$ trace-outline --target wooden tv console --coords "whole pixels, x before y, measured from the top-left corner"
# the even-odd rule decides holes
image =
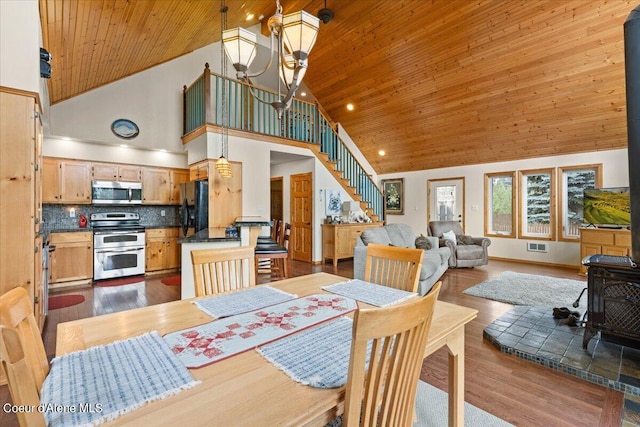
[[[630,230],[626,229],[596,228],[580,228],[580,250],[581,260],[586,256],[598,254],[621,256],[629,256],[631,252],[631,237]],[[580,272],[586,274],[587,270],[581,263],[580,268]]]

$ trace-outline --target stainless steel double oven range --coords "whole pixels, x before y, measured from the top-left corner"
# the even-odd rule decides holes
[[[113,212],[111,213],[95,213],[90,216],[91,223],[94,233],[94,280],[106,279],[145,274],[145,229],[140,224],[140,218],[138,213]]]

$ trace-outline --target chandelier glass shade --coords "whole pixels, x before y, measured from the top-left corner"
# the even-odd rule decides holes
[[[289,108],[294,95],[301,83],[307,68],[309,54],[316,41],[319,25],[319,19],[304,11],[295,12],[283,16],[281,4],[276,0],[277,11],[268,21],[270,32],[270,60],[264,69],[258,72],[249,72],[249,68],[257,53],[257,36],[250,31],[240,28],[223,31],[222,40],[226,54],[229,58],[237,73],[236,77],[240,80],[247,82],[251,88],[251,78],[264,74],[272,65],[275,55],[279,65],[279,75],[286,89],[286,93],[283,93],[281,81],[278,79],[278,101],[272,102],[261,99],[252,91],[252,95],[261,102],[271,104],[278,112],[280,118],[284,109]]]

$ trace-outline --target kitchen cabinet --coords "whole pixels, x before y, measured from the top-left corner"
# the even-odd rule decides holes
[[[205,160],[198,163],[191,165],[189,171],[189,180],[191,181],[208,179],[210,163],[212,168],[214,168],[214,162],[207,160]]]
[[[152,229],[147,229],[145,234],[146,244],[145,252],[146,260],[146,265],[145,269],[146,273],[150,273],[163,272],[167,270],[177,270],[180,266],[180,247],[178,240],[180,230],[177,226],[172,228]]]
[[[92,175],[94,180],[126,181],[129,182],[140,182],[142,178],[142,166],[110,163],[93,163],[92,165]]]
[[[45,318],[41,303],[44,293],[42,277],[42,240],[40,234],[41,202],[41,191],[40,187],[42,166],[41,150],[42,144],[42,127],[38,102],[38,94],[4,87],[0,87],[0,180],[1,191],[0,196],[0,278],[0,295],[16,287],[23,287],[28,293],[33,304],[33,310],[36,321],[42,330]],[[4,375],[0,370],[0,384],[6,383]]]
[[[631,253],[631,234],[630,230],[620,229],[592,228],[580,228],[580,253],[581,259],[587,256],[599,254],[618,256],[629,256]],[[586,275],[587,268],[581,264],[580,267],[580,272]]]
[[[168,169],[144,167],[142,172],[143,194],[143,204],[169,204],[170,202],[171,187],[170,180],[170,172]]]
[[[362,232],[368,228],[379,227],[379,223],[362,224],[358,223],[356,224],[322,224],[322,231],[323,253],[323,261],[327,259],[332,259],[334,267],[337,267],[338,260],[353,257],[353,255],[356,239]]]
[[[208,178],[209,188],[209,212],[208,227],[226,227],[233,224],[237,217],[243,216],[242,205],[242,162],[229,161],[232,172],[232,178],[224,178],[216,171],[214,166],[215,162],[211,160],[209,170],[212,172]]]
[[[89,204],[91,201],[91,163],[83,161],[51,158],[44,158],[42,162],[42,203],[73,204]]]
[[[174,170],[170,170],[170,186],[171,184],[170,201],[169,199],[170,204],[181,205],[180,194],[180,184],[184,183],[189,181],[189,176],[190,174],[188,170],[172,169]]]
[[[49,285],[52,289],[66,286],[91,284],[93,277],[93,234],[90,230],[81,232],[54,232],[49,235],[48,243],[49,249]]]

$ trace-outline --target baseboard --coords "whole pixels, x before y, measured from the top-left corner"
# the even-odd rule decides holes
[[[537,265],[557,267],[566,268],[575,270],[579,271],[581,267],[571,264],[561,264],[545,262],[533,261],[529,260],[515,259],[499,257],[489,256],[489,260],[512,262],[524,264]]]

